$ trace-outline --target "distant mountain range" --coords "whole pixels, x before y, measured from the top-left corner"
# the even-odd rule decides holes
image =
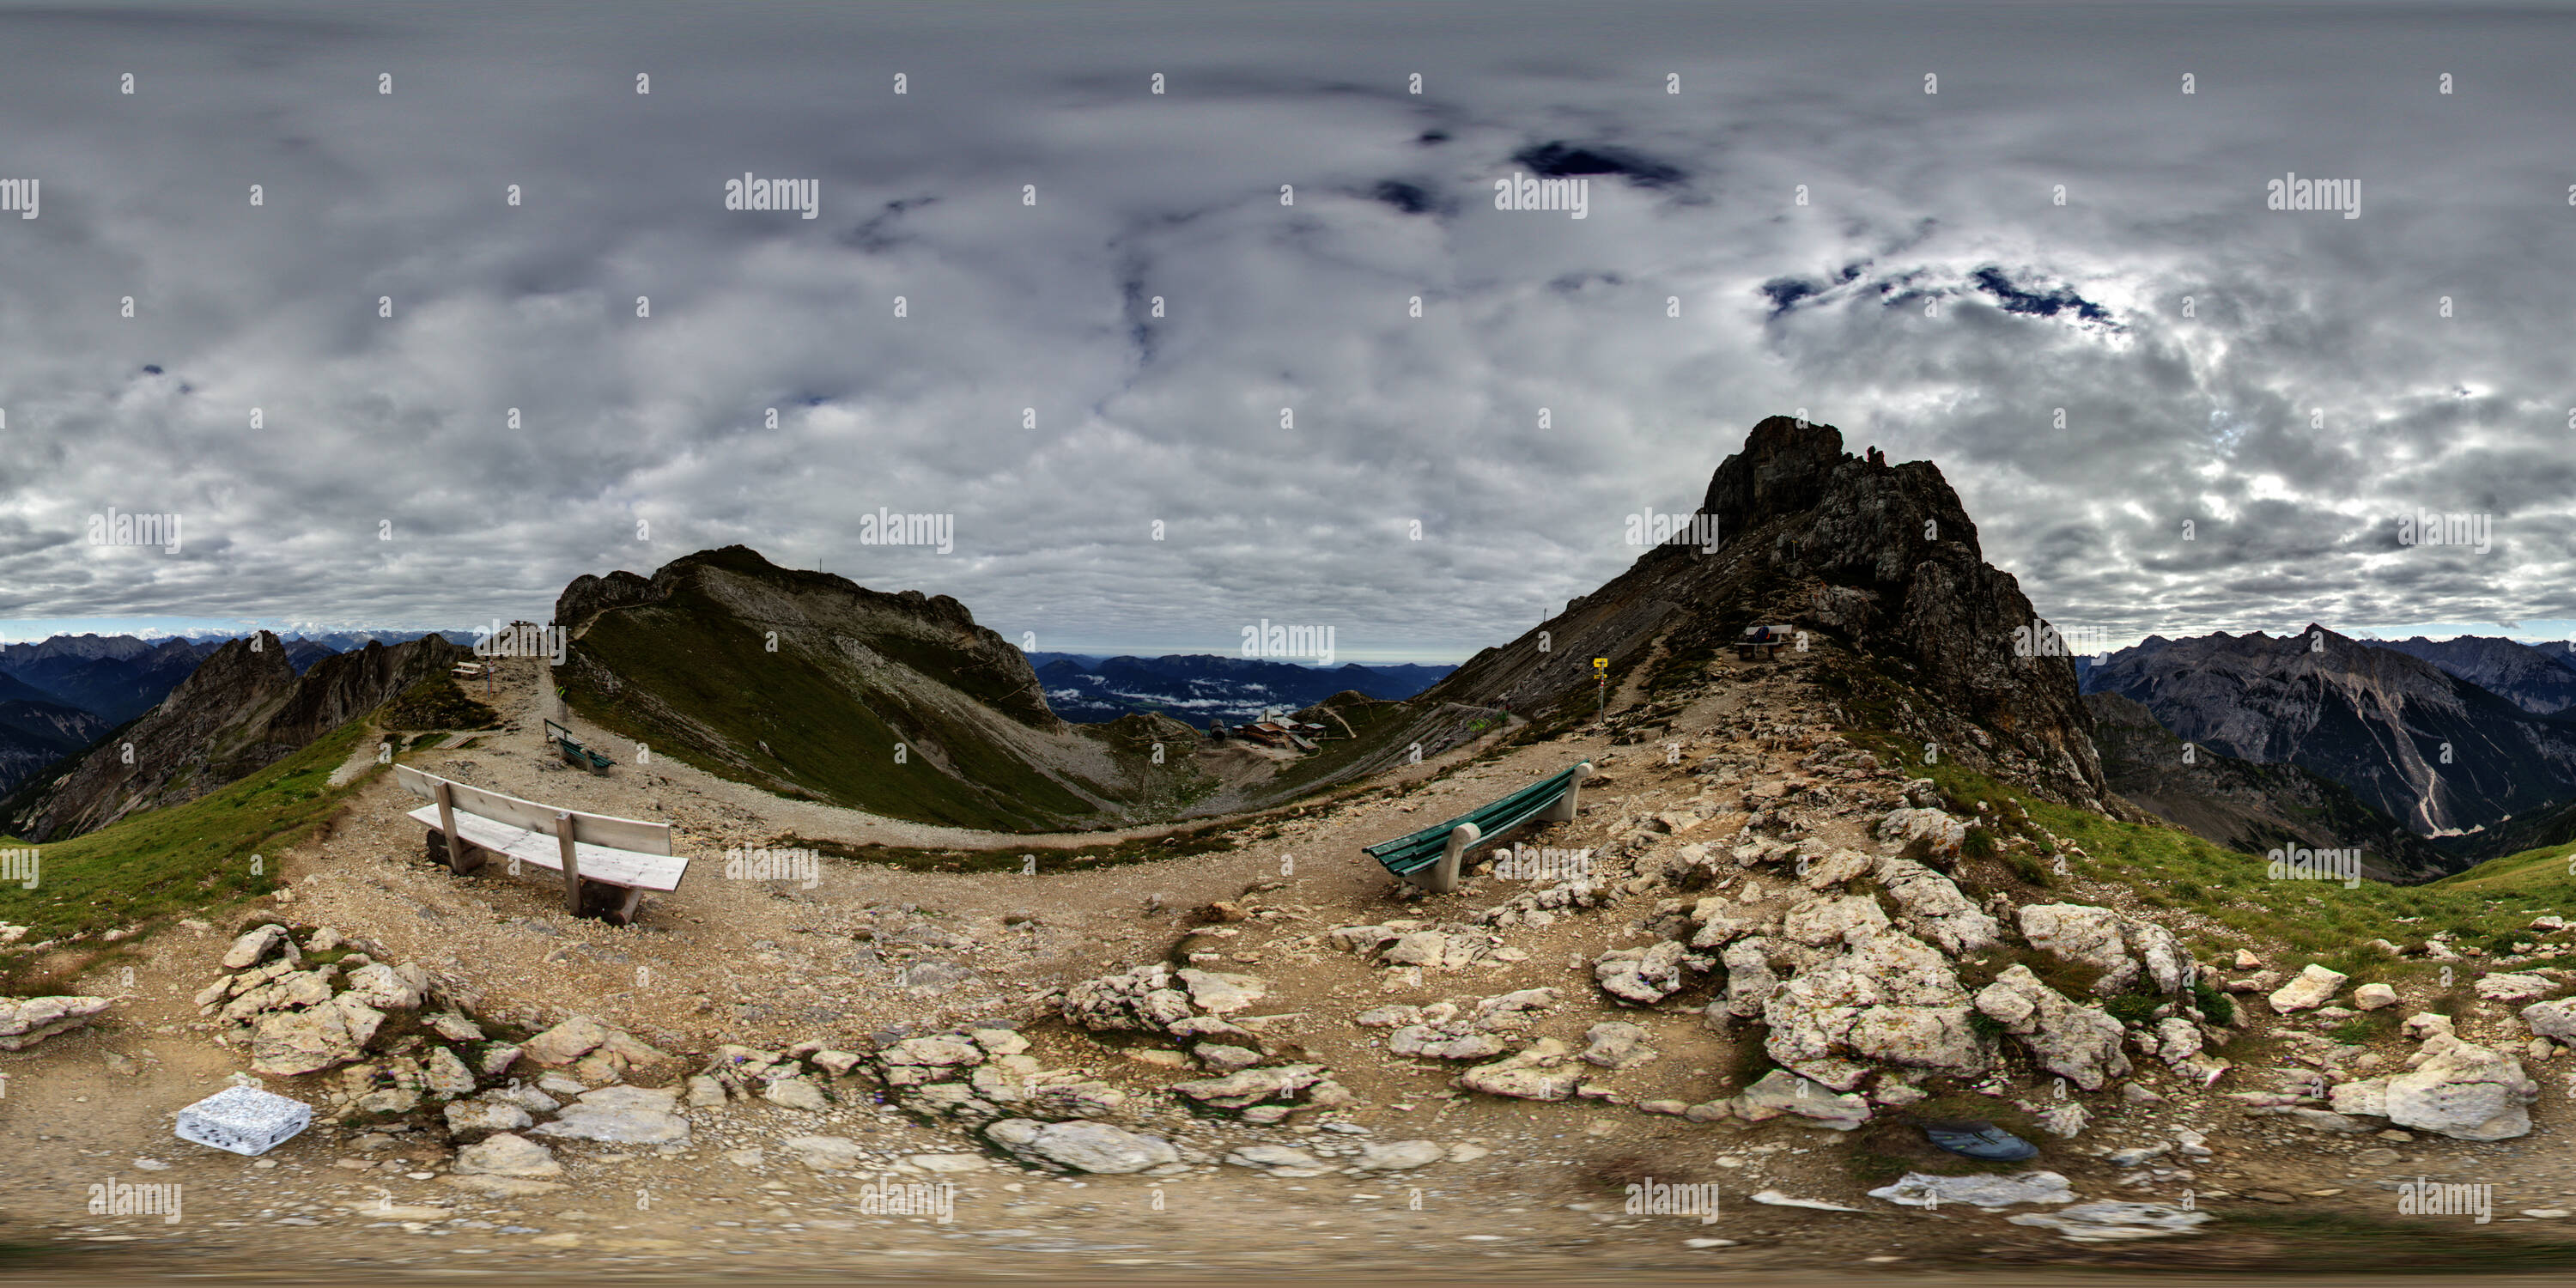
[[[2419,636],[2402,641],[2363,641],[2375,647],[2397,651],[2431,663],[2446,673],[2504,697],[2531,714],[2548,715],[2576,709],[2576,658],[2564,641],[2536,646],[2498,637],[2463,637],[2437,642]]]
[[[1340,692],[1355,691],[1374,699],[1399,700],[1413,697],[1456,669],[1452,666],[1346,664],[1332,669],[1209,654],[1098,658],[1065,654],[1033,653],[1028,656],[1045,691],[1046,704],[1060,717],[1074,723],[1105,723],[1136,713],[1159,712],[1203,727],[1217,719],[1231,724],[1258,719],[1266,708],[1292,713]]]
[[[2477,854],[2524,830],[2498,831],[2508,822],[2551,813],[2576,795],[2576,713],[2548,706],[2559,685],[2546,652],[2507,641],[2360,641],[2313,626],[2294,636],[2216,634],[2179,641],[2154,636],[2085,670],[2086,692],[2116,694],[2141,704],[2164,729],[2187,741],[2248,762],[2296,765],[2347,787],[2361,801],[2461,854]],[[2512,692],[2494,693],[2467,675],[2480,675]]]
[[[231,639],[81,634],[0,646],[0,796],[5,796],[56,761],[83,750],[100,737],[153,709]],[[325,658],[364,648],[371,641],[393,646],[429,634],[421,631],[359,631],[288,637],[279,641],[290,675],[300,677]],[[471,642],[471,632],[442,632],[456,643]]]
[[[35,841],[56,841],[95,830],[131,814],[184,803],[286,757],[421,679],[442,675],[468,652],[435,636],[388,646],[371,642],[354,651],[321,654],[300,676],[289,659],[295,651],[268,631],[254,636],[222,643],[150,710],[41,770],[0,805],[0,831]]]
[[[2199,746],[2186,753],[2184,741],[2162,727],[2145,706],[2116,694],[2095,692],[2084,699],[2095,719],[2094,739],[2109,785],[2125,799],[2174,826],[2242,852],[2262,855],[2275,848],[2359,849],[2359,872],[2376,879],[2409,883],[2435,879],[2462,866],[2427,841],[2407,831],[2394,817],[2365,803],[2344,786],[2295,764],[2257,764]]]

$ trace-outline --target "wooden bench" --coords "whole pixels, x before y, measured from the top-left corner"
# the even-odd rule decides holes
[[[1364,848],[1391,873],[1408,882],[1439,894],[1455,890],[1462,857],[1472,848],[1530,820],[1568,822],[1576,818],[1578,785],[1592,773],[1588,761],[1450,820],[1412,834]]]
[[[1794,633],[1791,627],[1776,625],[1757,625],[1745,629],[1735,645],[1739,658],[1746,660],[1771,660],[1782,645],[1787,644]]]
[[[396,780],[405,790],[432,803],[408,814],[429,828],[428,853],[459,876],[469,875],[493,856],[560,873],[568,909],[577,915],[593,911],[615,924],[628,924],[646,891],[666,892],[677,888],[690,860],[672,854],[668,825],[563,810],[441,778],[406,765],[395,766]]]
[[[587,748],[572,736],[569,729],[549,719],[544,722],[544,728],[548,739],[557,745],[565,762],[578,767],[585,767],[596,773],[604,773],[614,762],[607,756]]]

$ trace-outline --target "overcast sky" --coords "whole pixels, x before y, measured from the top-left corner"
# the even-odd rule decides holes
[[[1515,635],[1631,563],[1627,515],[1689,509],[1755,420],[1801,410],[1898,459],[1934,459],[2044,615],[2111,640],[2256,628],[2566,636],[2576,615],[2576,94],[2569,9],[2400,5],[656,5],[0,5],[0,179],[40,180],[38,218],[0,214],[0,631],[199,625],[453,626],[546,613],[566,580],[736,542],[879,589],[949,593],[1011,639],[1058,651],[1230,651],[1256,620],[1334,626],[1342,659],[1452,660]],[[1493,208],[1498,177],[1590,170],[1587,216]],[[87,521],[108,510],[182,515],[180,551],[91,545]],[[2401,546],[2395,516],[2420,510],[2489,516],[2488,551]],[[2266,209],[2266,182],[2289,173],[2357,182],[2359,215]],[[953,514],[951,551],[863,544],[861,513]],[[725,209],[725,181],[815,180],[818,215]]]

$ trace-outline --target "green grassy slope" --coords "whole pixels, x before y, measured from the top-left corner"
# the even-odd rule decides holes
[[[32,892],[15,883],[0,885],[0,921],[30,927],[25,943],[90,935],[183,914],[210,915],[233,903],[276,889],[279,854],[306,839],[351,795],[382,769],[374,768],[339,787],[328,786],[328,777],[366,734],[366,721],[354,721],[271,767],[186,804],[138,815],[68,841],[39,847],[41,865],[39,885]],[[0,959],[26,970],[33,955]],[[262,857],[259,872],[252,871],[254,854]]]

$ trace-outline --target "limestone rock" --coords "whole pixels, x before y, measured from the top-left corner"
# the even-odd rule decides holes
[[[1469,1069],[1459,1076],[1458,1085],[1466,1089],[1504,1097],[1548,1101],[1563,1100],[1573,1095],[1584,1074],[1568,1045],[1555,1039],[1541,1039],[1520,1053],[1498,1062]]]
[[[240,936],[232,943],[221,960],[221,965],[228,970],[239,970],[256,965],[281,944],[291,944],[287,927],[271,924],[259,927]]]
[[[1397,1030],[1389,1036],[1388,1051],[1398,1055],[1423,1058],[1458,1060],[1486,1059],[1502,1054],[1506,1048],[1498,1038],[1474,1030],[1465,1023],[1453,1023],[1441,1026],[1415,1024]]]
[[[2389,1078],[2386,1093],[2387,1116],[2395,1126],[2431,1131],[2456,1139],[2487,1142],[2528,1135],[2531,1123],[2525,1107],[2537,1099],[2538,1083],[2526,1077],[2518,1061],[2492,1049],[2438,1034],[2426,1040],[2423,1050],[2430,1056],[2410,1072]]]
[[[2353,991],[2353,1002],[2358,1009],[2368,1011],[2380,1009],[2398,1004],[2400,999],[2393,987],[2385,983],[2374,982],[2361,985]]]
[[[91,1018],[109,1007],[111,998],[83,995],[57,995],[14,999],[0,997],[0,1050],[22,1050],[48,1037],[85,1026]]]
[[[450,1049],[438,1046],[427,1059],[425,1075],[428,1087],[437,1094],[452,1097],[472,1094],[477,1086],[476,1077]]]
[[[505,1131],[459,1150],[452,1170],[458,1174],[526,1178],[562,1175],[563,1167],[545,1147],[522,1136]]]
[[[856,1171],[868,1166],[869,1159],[862,1147],[848,1137],[806,1135],[783,1139],[779,1142],[782,1149],[810,1169],[817,1171]]]
[[[350,972],[348,978],[349,991],[377,1010],[416,1010],[423,1002],[422,992],[393,967],[380,963],[372,963]]]
[[[1390,1171],[1415,1169],[1442,1160],[1447,1153],[1443,1146],[1428,1140],[1411,1140],[1398,1142],[1363,1144],[1361,1156],[1354,1165],[1362,1169]]]
[[[522,1055],[542,1065],[560,1066],[572,1063],[607,1040],[609,1030],[597,1020],[583,1015],[576,1015],[536,1035],[523,1044]]]
[[[677,1111],[677,1089],[656,1090],[626,1086],[612,1086],[582,1093],[577,1103],[567,1106],[556,1121],[537,1127],[531,1134],[585,1139],[622,1144],[686,1144],[690,1138],[689,1124]]]
[[[998,1120],[985,1128],[987,1138],[1018,1157],[1092,1174],[1127,1174],[1179,1161],[1179,1153],[1169,1142],[1102,1123],[1085,1121],[1048,1124],[1022,1118]]]
[[[2576,1045],[2576,999],[2540,1002],[2524,1007],[2519,1013],[2522,1020],[2536,1036]]]
[[[2025,966],[2016,963],[1976,995],[1976,1009],[1998,1022],[2026,1045],[2043,1068],[2068,1078],[2087,1091],[2099,1090],[2111,1079],[2129,1074],[2131,1065],[2120,1049],[2124,1033],[2120,1023],[2101,1010],[2076,1004],[2043,983]]]
[[[1842,1092],[1856,1088],[1874,1064],[1890,1064],[1957,1075],[1983,1072],[1989,1055],[1968,1021],[1970,1001],[1947,959],[1936,950],[1900,931],[1855,929],[1841,952],[1801,971],[1771,994],[1762,1009],[1770,1031],[1765,1050],[1777,1064]]]
[[[2556,981],[2540,975],[2524,973],[2492,973],[2482,976],[2476,983],[2476,990],[2481,998],[2499,1001],[2524,1001],[2546,996],[2560,988]]]
[[[1218,1015],[1227,1015],[1242,1011],[1267,994],[1264,981],[1250,975],[1217,973],[1192,969],[1184,969],[1176,973],[1187,989],[1191,1004],[1198,1011]]]
[[[788,1077],[771,1080],[762,1088],[761,1095],[764,1100],[785,1108],[811,1112],[820,1112],[828,1108],[828,1102],[819,1088],[803,1077]]]
[[[1781,933],[1782,937],[1811,946],[1822,946],[1842,941],[1852,934],[1873,935],[1888,928],[1890,923],[1875,900],[1865,895],[1811,898],[1789,909],[1784,918]]]
[[[1876,834],[1879,839],[1894,846],[1899,857],[1956,859],[1966,836],[1966,825],[1939,809],[1907,807],[1892,811],[1877,825]]]
[[[2033,947],[2064,960],[2094,966],[2103,972],[2093,991],[2108,997],[2128,990],[2144,973],[2158,991],[2170,994],[2179,991],[2190,972],[2190,957],[2177,939],[2162,927],[2125,916],[2111,909],[2071,904],[2024,905],[2018,914],[2020,928]]]
[[[1955,957],[1986,951],[1999,945],[2000,924],[1966,897],[1950,878],[1909,859],[1884,857],[1877,860],[1874,871],[1878,881],[1900,908],[1899,923]]]
[[[1317,1065],[1284,1065],[1244,1070],[1218,1078],[1183,1082],[1172,1086],[1169,1090],[1201,1103],[1222,1108],[1243,1108],[1265,1101],[1290,1099],[1295,1093],[1323,1080]]]
[[[1839,1094],[1828,1087],[1784,1069],[1774,1069],[1729,1102],[1733,1113],[1750,1122],[1761,1122],[1786,1114],[1805,1118],[1833,1130],[1850,1131],[1869,1120],[1872,1113],[1866,1100],[1857,1094]]]
[[[2283,1014],[2315,1009],[2332,999],[2349,977],[2316,964],[2312,963],[2303,968],[2299,976],[2271,994],[2268,999],[2275,1010]]]
[[[475,1100],[457,1100],[445,1106],[444,1116],[452,1137],[461,1142],[471,1143],[502,1132],[515,1133],[529,1128],[534,1120],[524,1108],[512,1103]]]
[[[1606,1022],[1593,1025],[1586,1032],[1587,1048],[1578,1057],[1588,1063],[1615,1071],[1633,1068],[1658,1058],[1660,1053],[1647,1045],[1647,1032],[1637,1025],[1623,1022]]]

